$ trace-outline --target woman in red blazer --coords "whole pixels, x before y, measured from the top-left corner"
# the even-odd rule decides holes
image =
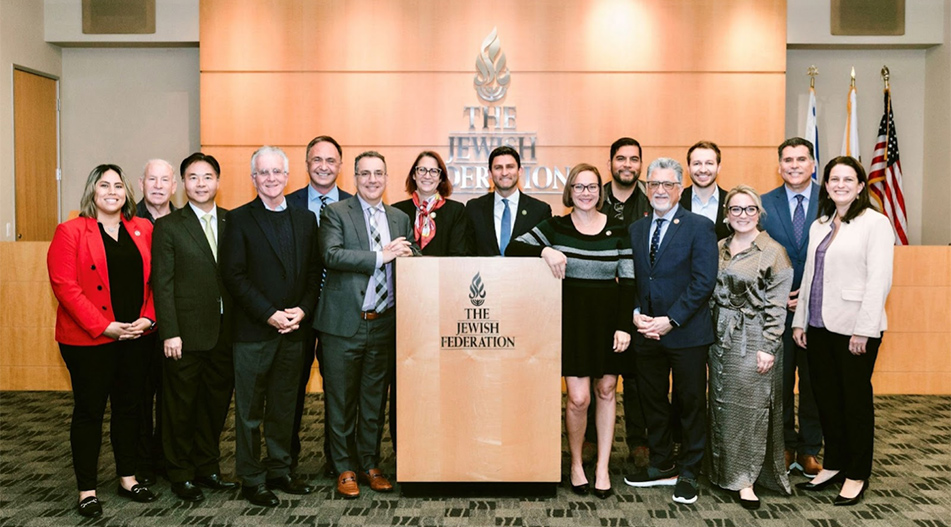
[[[138,388],[143,381],[144,365],[150,339],[142,338],[154,329],[154,306],[149,282],[152,226],[147,220],[135,217],[135,199],[121,169],[114,165],[99,165],[89,174],[80,205],[80,217],[57,226],[47,257],[51,285],[58,302],[55,336],[70,374],[75,399],[70,434],[73,462],[79,493],[78,513],[87,517],[101,516],[103,510],[96,496],[98,458],[101,444],[102,423],[107,400],[111,400],[111,436],[119,482],[118,494],[138,502],[151,502],[157,497],[147,488],[138,484],[134,476],[138,425]]]

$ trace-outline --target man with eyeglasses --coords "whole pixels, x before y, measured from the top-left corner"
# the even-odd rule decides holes
[[[713,222],[718,241],[725,238],[732,232],[726,222],[725,224],[723,207],[727,192],[716,183],[721,167],[721,153],[719,147],[711,141],[699,141],[688,149],[687,156],[687,167],[692,185],[683,190],[682,201],[684,207],[688,210],[705,217]]]
[[[542,221],[552,217],[550,205],[519,191],[519,182],[523,172],[518,152],[510,146],[501,146],[494,149],[489,155],[488,166],[494,190],[485,195],[468,201],[465,210],[467,225],[467,250],[470,256],[497,256],[504,255],[509,242],[526,233]]]
[[[786,249],[794,270],[793,286],[787,302],[787,317],[783,340],[783,412],[785,452],[785,463],[787,472],[797,469],[810,479],[823,469],[816,457],[822,447],[823,437],[818,411],[812,390],[805,349],[798,347],[792,339],[792,318],[795,312],[809,243],[809,226],[817,218],[819,187],[811,178],[815,163],[812,143],[800,136],[785,140],[778,148],[779,172],[784,184],[762,196],[763,207],[766,213],[762,223],[768,234]],[[798,432],[796,426],[795,384],[797,368],[799,397],[798,414]]]
[[[326,282],[314,324],[324,345],[324,392],[327,399],[327,431],[330,437],[331,459],[338,474],[336,493],[345,498],[357,498],[360,493],[358,481],[378,492],[389,492],[394,488],[382,471],[377,447],[383,425],[387,378],[394,363],[396,330],[395,303],[395,259],[421,254],[413,238],[413,227],[407,214],[381,202],[388,182],[384,156],[374,151],[360,153],[355,160],[356,196],[327,206],[323,212],[319,234],[320,248],[327,269]],[[356,432],[356,457],[348,447],[348,438]]]
[[[288,207],[311,211],[314,215],[319,230],[321,212],[325,206],[352,197],[351,194],[339,188],[336,183],[342,164],[342,147],[332,136],[320,135],[311,140],[306,149],[305,160],[310,182],[304,187],[286,196]],[[306,336],[303,346],[303,362],[300,376],[299,389],[293,424],[291,452],[291,472],[296,472],[300,457],[301,447],[300,431],[308,384],[310,379],[313,362],[316,357],[319,374],[323,377],[323,346],[316,338],[316,332],[309,324],[304,329]],[[322,470],[326,476],[335,478],[337,474],[330,460],[329,442],[325,422],[323,441],[323,451],[326,462]],[[328,414],[324,397],[324,415]]]
[[[242,481],[241,495],[254,505],[272,507],[280,504],[272,489],[292,494],[309,494],[314,488],[291,474],[291,432],[306,333],[300,329],[309,324],[319,297],[322,268],[317,237],[317,227],[312,213],[298,209],[289,209],[283,192],[288,180],[288,158],[280,148],[265,146],[258,149],[251,157],[251,178],[258,195],[253,201],[231,211],[228,216],[228,228],[223,231],[219,252],[221,276],[235,306],[233,324],[235,388],[236,472]],[[266,459],[261,460],[261,424],[267,448]]]
[[[647,468],[625,477],[625,483],[633,487],[675,486],[673,500],[679,503],[695,503],[698,493],[698,478],[705,445],[706,365],[708,346],[714,341],[714,330],[708,302],[715,286],[718,268],[716,234],[710,221],[679,206],[683,179],[683,167],[671,158],[658,158],[648,166],[647,192],[654,213],[633,223],[629,229],[632,243],[637,291],[633,321],[637,331],[634,335],[638,385],[647,422],[650,462]],[[669,379],[671,372],[680,401],[683,442],[679,468],[673,452],[670,430]]]

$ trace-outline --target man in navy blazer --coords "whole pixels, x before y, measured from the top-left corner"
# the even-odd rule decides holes
[[[705,446],[706,427],[705,423],[706,365],[708,347],[714,340],[714,329],[708,302],[716,283],[718,269],[716,236],[712,222],[679,206],[683,182],[683,167],[671,158],[658,158],[648,166],[647,187],[653,213],[633,223],[629,229],[633,249],[637,295],[633,320],[638,331],[634,336],[638,383],[648,429],[650,463],[647,468],[625,478],[625,483],[637,487],[675,485],[673,500],[680,503],[694,503],[697,498],[697,481]],[[669,425],[670,404],[668,400],[671,371],[680,401],[683,438],[679,469],[674,458]]]
[[[315,216],[316,222],[319,229],[321,212],[325,206],[352,197],[350,193],[339,189],[336,183],[342,164],[342,147],[332,136],[320,135],[311,140],[306,149],[305,159],[310,182],[304,187],[286,196],[288,207],[293,209],[310,210]],[[301,450],[300,430],[306,394],[306,387],[309,382],[313,363],[316,358],[320,375],[324,376],[323,363],[323,345],[317,341],[316,331],[308,324],[306,328],[301,328],[305,333],[303,348],[303,360],[293,423],[291,451],[291,470],[296,472]],[[324,432],[323,449],[326,462],[323,471],[329,478],[337,476],[330,459],[329,440]],[[326,398],[324,398],[324,415],[326,416]]]
[[[807,477],[814,477],[822,468],[816,457],[822,445],[822,432],[817,409],[812,390],[805,349],[797,347],[792,339],[792,319],[796,308],[809,242],[809,227],[817,216],[819,188],[811,179],[815,163],[812,144],[803,138],[793,137],[779,145],[779,172],[785,184],[762,196],[765,214],[761,221],[768,234],[785,248],[794,269],[794,281],[787,305],[787,318],[783,341],[783,410],[786,471],[798,469]],[[797,367],[799,372],[799,431],[796,430],[794,392]]]

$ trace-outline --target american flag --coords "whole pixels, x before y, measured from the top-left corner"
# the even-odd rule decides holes
[[[886,88],[884,92],[884,114],[881,120],[879,131],[869,176],[870,191],[882,210],[892,223],[896,237],[896,245],[908,245],[906,212],[902,189],[902,177],[895,123],[891,105],[890,90]]]

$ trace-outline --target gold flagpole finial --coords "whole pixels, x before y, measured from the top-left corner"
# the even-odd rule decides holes
[[[851,77],[850,86],[854,88],[855,86],[855,72],[854,65],[851,70]]]
[[[883,79],[885,87],[885,90],[889,90],[889,84],[890,72],[887,66],[883,66],[882,70],[881,71],[881,75]]]
[[[815,65],[811,65],[807,70],[807,75],[810,76],[810,88],[814,89],[815,81],[815,77],[819,75],[819,71]]]

